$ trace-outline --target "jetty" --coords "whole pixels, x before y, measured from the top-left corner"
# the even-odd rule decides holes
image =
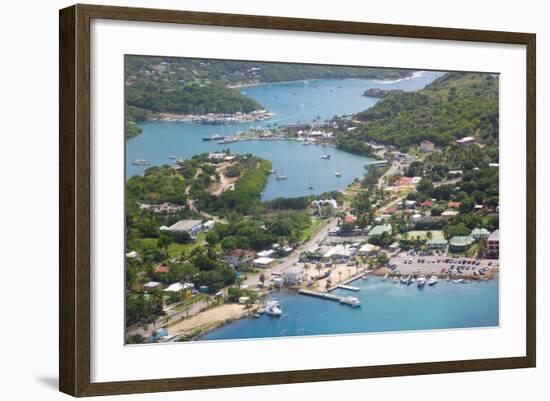
[[[360,289],[359,287],[351,286],[343,284],[340,284],[333,288],[338,288],[346,290],[353,291],[357,292],[361,290]]]
[[[300,289],[299,292],[300,294],[319,298],[338,302],[342,304],[346,304],[355,307],[360,305],[360,301],[353,297],[345,296],[339,296],[325,292],[318,292],[304,289]]]

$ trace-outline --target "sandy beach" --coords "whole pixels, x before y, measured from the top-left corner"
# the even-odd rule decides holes
[[[194,332],[200,329],[203,333],[213,329],[231,321],[241,318],[253,312],[257,306],[253,306],[247,309],[245,305],[235,304],[225,304],[205,311],[186,319],[181,320],[181,321],[169,324],[168,329],[170,335],[180,336]]]

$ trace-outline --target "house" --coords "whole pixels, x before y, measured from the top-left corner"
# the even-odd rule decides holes
[[[261,258],[267,257],[271,257],[276,251],[274,249],[271,249],[267,250],[261,251],[257,253],[257,256]]]
[[[323,254],[323,258],[326,259],[331,259],[333,258],[338,259],[342,259],[349,258],[350,254],[349,245],[347,246],[340,244],[335,246],[331,247]]]
[[[380,247],[372,244],[367,244],[362,245],[358,250],[357,253],[358,256],[366,256],[371,255],[379,251]]]
[[[350,224],[352,224],[356,222],[357,221],[357,217],[353,215],[349,214],[344,217],[344,222]]]
[[[160,227],[160,230],[174,233],[181,232],[187,232],[191,238],[196,239],[197,235],[202,231],[202,220],[181,220],[168,227],[164,226]]]
[[[471,246],[474,241],[474,239],[470,236],[456,236],[451,238],[449,242],[449,246],[451,250],[457,252],[461,252],[466,250]]]
[[[247,250],[237,249],[229,251],[225,258],[226,262],[230,265],[234,267],[239,267],[244,264],[249,264],[254,258],[254,252]]]
[[[226,154],[224,153],[218,152],[214,152],[216,153],[209,153],[208,158],[211,160],[223,160],[226,156]]]
[[[471,145],[475,143],[476,141],[477,140],[473,137],[469,136],[465,137],[463,137],[455,141],[459,146],[463,146],[463,147]]]
[[[151,281],[143,285],[143,288],[146,292],[149,291],[160,288],[161,284],[161,283],[153,281]]]
[[[445,238],[440,237],[438,238],[433,238],[427,241],[426,244],[427,248],[433,250],[445,250],[447,246],[448,242]]]
[[[170,285],[165,289],[162,291],[167,292],[178,292],[194,288],[194,284],[190,283],[181,283],[177,282]]]
[[[423,140],[420,144],[420,150],[424,152],[430,152],[434,151],[435,148],[434,143],[428,140]]]
[[[447,210],[449,211],[445,211],[440,215],[443,217],[448,218],[453,217],[459,214],[459,212],[455,210]]]
[[[370,236],[374,236],[383,235],[385,232],[389,235],[393,234],[392,233],[392,228],[390,224],[386,224],[382,225],[377,225],[372,228],[371,229],[368,234]]]
[[[448,206],[451,208],[458,209],[460,207],[461,203],[462,202],[451,201],[453,202],[449,202]]]
[[[394,185],[398,187],[409,186],[413,185],[412,178],[413,177],[400,177],[399,179],[395,180]]]
[[[416,205],[416,201],[414,200],[405,200],[405,206],[408,207],[414,207]]]
[[[490,233],[487,229],[483,228],[476,228],[471,232],[470,236],[476,240],[485,239],[486,239],[489,237]]]
[[[487,255],[490,257],[495,258],[499,258],[499,230],[497,229],[491,233],[487,239]]]
[[[426,200],[420,204],[422,205],[420,206],[427,207],[431,207],[433,206],[433,202],[430,200]]]
[[[253,265],[260,268],[267,268],[272,267],[275,263],[276,260],[272,258],[266,257],[261,257],[254,260],[253,261]]]
[[[136,251],[132,251],[125,254],[128,259],[132,259],[134,260],[139,258],[139,253]]]
[[[250,301],[250,297],[246,296],[240,296],[238,302],[239,300],[239,304],[245,304]]]
[[[170,272],[170,268],[168,266],[162,265],[158,265],[154,267],[154,272],[157,273],[168,273]]]

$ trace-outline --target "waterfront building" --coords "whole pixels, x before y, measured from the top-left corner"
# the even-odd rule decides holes
[[[499,230],[497,229],[491,233],[487,239],[487,255],[493,258],[499,258]]]
[[[259,258],[270,257],[277,252],[273,249],[268,249],[270,250],[266,250],[258,252],[257,255]]]
[[[470,236],[456,236],[451,238],[449,242],[449,246],[452,251],[459,252],[465,251],[471,246],[474,241],[474,239]]]
[[[175,233],[180,232],[187,232],[192,239],[196,239],[197,235],[202,231],[202,220],[180,220],[169,227],[163,226],[159,227],[161,231],[166,231]]]
[[[303,280],[304,272],[302,268],[295,267],[297,268],[291,268],[286,270],[283,274],[283,281],[284,285],[291,286],[296,285],[302,282]]]
[[[357,253],[358,256],[368,256],[376,253],[379,251],[380,247],[372,244],[367,244],[362,245],[358,250]]]
[[[215,223],[213,220],[209,220],[202,224],[202,226],[203,230],[207,232],[211,230],[214,227]]]
[[[475,228],[470,234],[475,240],[486,239],[489,237],[490,233],[487,229],[483,228]]]
[[[426,152],[430,152],[434,151],[435,148],[434,143],[428,140],[424,140],[420,143],[420,147],[421,151]]]

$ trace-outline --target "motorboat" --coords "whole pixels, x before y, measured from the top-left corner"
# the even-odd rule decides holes
[[[394,276],[393,281],[392,279],[393,283],[398,283],[399,282],[399,278],[396,276]]]
[[[388,277],[388,274],[385,274],[384,278],[383,276],[383,281],[386,281]]]
[[[419,276],[417,280],[416,279],[417,287],[423,287],[426,283],[426,279],[424,275],[420,275],[422,276]]]
[[[337,171],[334,173],[336,177],[341,177],[341,173],[338,171]]]
[[[331,159],[331,155],[329,154],[325,154],[321,156],[321,158],[327,160]]]
[[[137,159],[130,162],[135,166],[150,166],[151,164],[151,162],[147,160],[141,159]]]
[[[282,311],[280,307],[280,303],[277,301],[268,301],[265,308],[265,313],[268,314],[272,316],[280,316],[282,315]]]
[[[455,279],[451,281],[455,284],[462,284],[464,283],[464,279],[460,278],[461,279]]]
[[[346,304],[353,307],[357,307],[361,305],[361,302],[357,298],[350,296],[349,296],[342,298],[340,301],[341,303]]]
[[[432,286],[438,283],[438,281],[439,281],[437,276],[433,275],[432,275],[428,281],[428,285],[431,286]]]

